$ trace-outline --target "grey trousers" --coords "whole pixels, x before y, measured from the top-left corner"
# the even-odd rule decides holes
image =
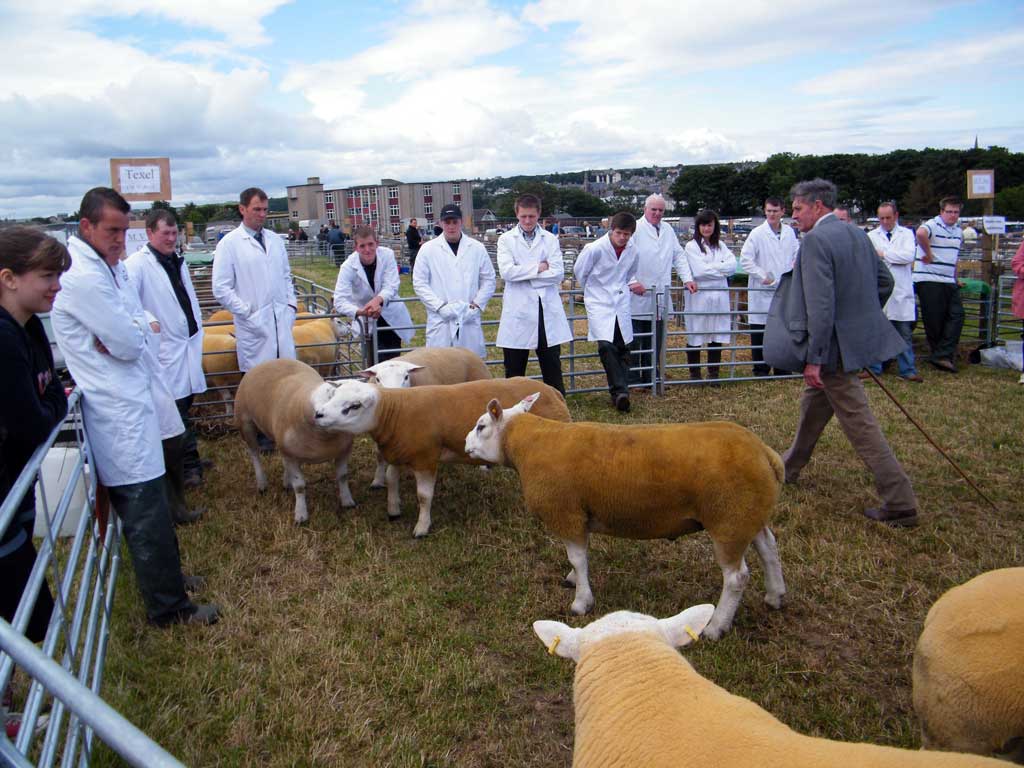
[[[804,388],[800,404],[800,417],[793,443],[783,456],[787,482],[794,482],[809,461],[819,437],[834,414],[848,439],[862,461],[873,473],[877,492],[882,501],[882,509],[896,511],[916,510],[917,502],[910,480],[893,454],[870,408],[861,380],[853,373],[838,372],[831,373],[821,372],[824,389]]]

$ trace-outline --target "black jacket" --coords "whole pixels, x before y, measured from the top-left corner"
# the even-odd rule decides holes
[[[34,314],[23,327],[4,309],[0,306],[0,360],[4,361],[0,380],[0,434],[6,435],[0,446],[0,465],[8,483],[13,484],[37,447],[44,442],[54,428],[67,415],[67,402],[62,385],[54,369],[52,353],[42,322]],[[35,504],[35,494],[30,490],[21,503],[15,521],[23,521],[31,517]],[[12,524],[0,539],[4,543],[19,532],[20,526]],[[5,498],[8,487],[3,489]]]

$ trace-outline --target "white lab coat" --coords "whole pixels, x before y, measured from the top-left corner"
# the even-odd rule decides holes
[[[916,312],[915,295],[913,287],[913,267],[916,250],[915,234],[909,229],[898,225],[894,227],[891,241],[886,236],[884,230],[880,227],[873,230],[868,235],[877,251],[881,251],[884,259],[893,276],[895,285],[892,293],[884,308],[884,312],[890,320],[907,321],[916,321]]]
[[[277,358],[296,358],[292,332],[296,311],[296,296],[284,243],[278,235],[263,228],[265,250],[245,229],[243,224],[220,239],[215,252],[212,281],[213,292],[220,304],[234,315],[239,370],[247,371],[261,362]]]
[[[72,256],[72,267],[61,277],[62,289],[57,295],[51,317],[55,337],[77,386],[82,390],[84,423],[92,447],[96,469],[101,483],[112,487],[148,481],[164,475],[161,426],[152,392],[152,373],[146,353],[149,336],[148,323],[124,265],[120,263],[113,269],[87,244],[75,236],[67,243]],[[102,353],[96,347],[97,339],[110,353]]]
[[[564,265],[558,237],[537,225],[532,243],[527,242],[520,227],[516,226],[499,237],[497,245],[497,257],[498,271],[504,282],[502,310],[496,343],[501,348],[520,349],[536,349],[538,344],[539,306],[543,307],[546,340],[549,347],[571,341],[572,334],[559,291],[564,275]],[[548,261],[548,269],[541,273],[536,270],[541,261]]]
[[[400,280],[396,259],[392,249],[378,245],[376,252],[376,266],[374,274],[374,285],[370,286],[364,269],[360,261],[358,252],[353,252],[339,268],[333,299],[335,312],[355,318],[357,311],[378,295],[384,300],[380,316],[391,326],[402,341],[408,343],[414,336],[415,330],[406,326],[413,325],[406,303],[393,300],[399,297]]]
[[[685,296],[685,323],[688,346],[697,347],[713,342],[727,345],[732,339],[731,332],[730,301],[727,277],[735,273],[737,267],[735,255],[721,242],[716,249],[705,243],[708,252],[702,252],[694,239],[684,247],[699,292]],[[697,312],[717,312],[723,314],[696,315]]]
[[[588,321],[588,341],[614,341],[614,332],[616,319],[625,344],[633,340],[628,283],[634,280],[638,264],[638,255],[636,246],[631,237],[618,259],[608,233],[584,247],[574,262],[574,275],[584,291],[584,300]]]
[[[638,252],[638,265],[635,279],[647,289],[643,295],[630,294],[631,313],[634,318],[650,320],[654,312],[654,303],[658,292],[664,295],[664,309],[667,314],[674,310],[670,290],[672,279],[672,270],[674,266],[683,284],[693,280],[689,264],[675,232],[669,224],[662,222],[658,230],[644,217],[637,219],[637,228],[632,238]]]
[[[437,236],[423,245],[418,253],[413,274],[413,284],[415,292],[427,309],[426,346],[459,347],[470,349],[482,358],[486,358],[486,350],[481,321],[481,315],[494,292],[496,283],[494,269],[484,245],[463,232],[457,254],[453,253],[443,235]],[[480,309],[469,308],[471,301]]]
[[[181,276],[199,330],[190,338],[188,334],[188,323],[166,272],[148,246],[144,246],[124,262],[144,310],[154,316],[162,329],[155,337],[159,348],[157,356],[162,372],[162,379],[173,398],[178,399],[205,392],[207,387],[202,365],[203,337],[202,316],[197,298],[185,262],[180,266]]]
[[[748,276],[748,323],[766,325],[768,312],[781,275],[793,269],[799,244],[792,227],[782,223],[780,234],[776,235],[767,221],[752,230],[742,247],[740,255],[740,264]],[[769,284],[764,286],[763,281],[769,273],[775,279]]]

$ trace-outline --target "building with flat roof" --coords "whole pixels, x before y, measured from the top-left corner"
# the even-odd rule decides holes
[[[364,185],[322,190],[320,197],[324,221],[337,221],[344,230],[349,231],[362,224],[369,225],[381,234],[399,234],[407,226],[410,219],[415,218],[420,226],[432,227],[443,206],[450,203],[458,205],[463,213],[465,229],[472,231],[473,222],[472,183],[464,180],[405,183],[392,179],[382,179],[379,185]],[[289,199],[293,188],[289,187]]]
[[[306,184],[287,186],[287,198],[290,221],[324,221],[324,203],[323,186],[318,176],[308,177]]]

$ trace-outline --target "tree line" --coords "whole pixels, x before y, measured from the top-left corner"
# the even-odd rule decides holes
[[[772,196],[787,199],[790,188],[798,181],[818,177],[830,180],[838,186],[841,203],[872,217],[881,202],[895,200],[902,213],[912,216],[930,216],[937,212],[939,198],[954,194],[965,200],[964,215],[981,215],[982,200],[966,200],[966,174],[967,170],[990,169],[995,171],[996,188],[995,213],[1013,219],[1024,219],[1024,153],[1013,153],[1000,146],[966,150],[944,149],[898,150],[882,155],[853,154],[807,155],[780,153],[755,166],[742,168],[729,164],[685,167],[669,192],[677,204],[676,213],[693,215],[703,208],[710,208],[725,216],[748,216],[760,211],[765,198]]]

